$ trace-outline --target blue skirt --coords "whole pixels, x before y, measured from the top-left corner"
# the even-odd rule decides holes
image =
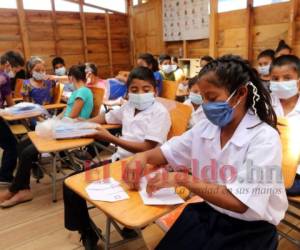
[[[275,226],[265,221],[243,221],[218,212],[206,203],[202,202],[187,205],[187,206],[172,227],[166,234],[159,244],[155,249],[162,250],[201,250],[272,250],[276,250],[278,243],[278,236]]]

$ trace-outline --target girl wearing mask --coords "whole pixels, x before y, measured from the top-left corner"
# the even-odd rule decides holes
[[[291,122],[300,123],[300,100],[299,96],[300,80],[300,62],[299,58],[293,55],[284,55],[275,59],[271,67],[271,78],[270,85],[272,100],[273,107],[278,117],[283,117],[287,118]],[[295,180],[293,186],[287,190],[287,195],[300,195],[300,167],[299,165],[297,172]]]
[[[191,117],[189,124],[189,128],[191,128],[197,123],[204,118],[205,118],[205,115],[201,106],[203,102],[202,95],[201,97],[200,90],[197,83],[198,81],[198,76],[191,78],[188,82],[189,91],[189,95],[188,99],[183,103],[191,106],[193,111]]]
[[[258,55],[257,60],[258,65],[257,70],[259,74],[261,80],[266,89],[269,91],[270,81],[271,76],[270,75],[270,67],[274,59],[275,53],[273,50],[269,49],[263,51]]]
[[[31,57],[27,64],[27,70],[31,77],[30,79],[26,80],[25,79],[21,92],[23,96],[25,101],[36,103],[42,105],[48,104],[52,102],[53,98],[53,82],[49,80],[45,80],[49,78],[46,73],[45,63],[41,58],[37,57]]]
[[[127,84],[128,90],[128,102],[119,109],[110,111],[103,117],[99,116],[89,120],[101,124],[105,123],[122,124],[122,137],[116,137],[104,128],[100,128],[98,132],[92,136],[95,140],[110,142],[118,145],[117,152],[112,156],[112,160],[122,159],[133,155],[134,153],[146,151],[160,145],[166,141],[171,124],[169,113],[164,106],[155,100],[156,92],[156,82],[152,71],[145,67],[138,67],[133,69],[128,78]],[[96,249],[98,238],[91,226],[87,208],[86,201],[79,196],[74,192],[64,185],[65,224],[67,229],[80,232],[85,249]],[[126,237],[131,230],[123,229],[123,236]]]
[[[276,227],[284,217],[288,204],[281,175],[281,167],[282,153],[279,134],[276,128],[276,116],[272,107],[269,95],[251,68],[241,57],[228,55],[215,60],[203,68],[199,74],[198,85],[203,98],[203,110],[207,118],[203,120],[181,136],[173,138],[161,146],[136,155],[123,171],[124,180],[133,188],[138,189],[141,175],[137,174],[136,162],[140,168],[145,168],[148,164],[162,168],[169,164],[175,172],[167,173],[158,172],[155,176],[148,179],[147,188],[149,195],[161,188],[183,186],[195,194],[201,196],[205,202],[188,204],[182,213],[155,249],[277,249],[278,237]],[[248,172],[249,167],[255,171],[261,170],[264,177],[259,179]],[[275,178],[268,178],[268,171],[274,171],[279,175]],[[208,174],[207,168],[215,169],[217,174]],[[192,170],[192,175],[188,175],[188,170]]]

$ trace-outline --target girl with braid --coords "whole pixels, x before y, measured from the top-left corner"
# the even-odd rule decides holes
[[[265,249],[277,249],[277,236],[276,227],[284,217],[288,204],[281,174],[281,162],[282,158],[280,138],[276,126],[276,116],[272,107],[269,94],[249,65],[237,56],[227,55],[212,61],[200,71],[197,83],[203,99],[202,107],[207,119],[203,119],[192,128],[181,136],[172,138],[161,146],[145,152],[137,154],[126,166],[123,177],[130,187],[134,189],[139,189],[140,171],[136,171],[138,167],[142,167],[144,172],[148,171],[146,167],[148,163],[161,169],[148,178],[146,191],[151,195],[161,188],[182,186],[203,198],[205,202],[188,204],[180,216],[155,249]],[[167,164],[173,168],[174,172],[166,172],[165,168]],[[270,172],[277,175],[269,175]],[[187,174],[192,171],[192,175]]]

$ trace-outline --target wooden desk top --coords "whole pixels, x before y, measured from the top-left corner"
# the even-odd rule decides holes
[[[64,103],[55,103],[57,104],[52,104],[44,105],[44,107],[46,110],[57,109],[62,109],[66,107],[67,105]]]
[[[129,190],[126,184],[121,180],[121,184],[124,189],[128,194],[130,198],[129,199],[116,202],[111,202],[95,201],[90,199],[85,189],[92,181],[99,179],[103,179],[103,171],[105,168],[105,174],[109,170],[110,174],[115,180],[120,181],[122,173],[122,163],[119,161],[109,165],[109,167],[101,167],[97,168],[69,177],[65,181],[66,185],[86,200],[102,211],[108,216],[114,220],[129,228],[141,228],[151,223],[163,215],[167,213],[176,208],[176,206],[145,206],[138,192]]]
[[[102,127],[108,130],[114,129],[118,129],[123,127],[119,124],[101,124],[101,128]]]
[[[20,120],[33,118],[37,117],[41,115],[41,112],[32,112],[34,113],[26,114],[10,115],[3,115],[1,116],[4,120],[9,121],[15,121]]]
[[[94,139],[88,138],[68,139],[59,140],[51,139],[45,139],[37,136],[37,134],[33,131],[28,133],[28,136],[36,148],[40,153],[47,153],[58,152],[62,151],[76,148],[86,146],[94,142]]]

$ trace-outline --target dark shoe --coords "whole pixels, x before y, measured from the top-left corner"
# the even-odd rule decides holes
[[[44,174],[41,168],[37,165],[35,165],[32,169],[32,174],[35,179],[39,180],[43,178],[44,176]]]
[[[125,239],[130,239],[138,237],[138,235],[136,231],[135,230],[124,227],[121,232],[122,237]]]
[[[81,234],[81,240],[83,245],[85,249],[86,250],[98,250],[97,241],[98,243],[99,238],[95,232],[93,232],[95,231],[91,229],[86,231],[82,233]]]

